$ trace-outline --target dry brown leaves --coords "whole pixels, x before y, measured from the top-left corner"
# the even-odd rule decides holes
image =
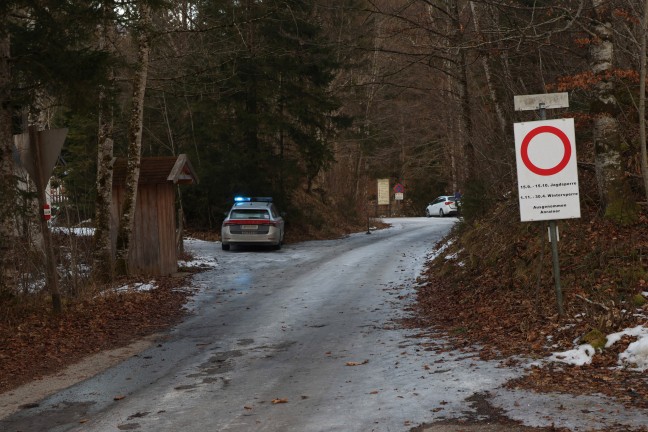
[[[574,348],[574,341],[595,328],[607,334],[646,322],[630,302],[633,295],[648,290],[645,277],[648,266],[648,215],[644,213],[636,224],[622,227],[598,217],[593,210],[584,206],[582,220],[560,221],[560,259],[565,301],[565,317],[557,316],[549,244],[543,244],[546,240],[546,227],[542,224],[521,224],[516,213],[509,210],[515,203],[507,202],[494,209],[491,219],[472,227],[463,227],[455,237],[455,242],[430,265],[425,283],[419,288],[415,318],[408,325],[434,328],[445,333],[460,347],[482,345],[482,358],[505,358],[518,354],[540,359],[552,352]],[[617,355],[632,341],[626,340],[595,356],[592,364],[584,367],[536,368],[527,377],[514,381],[511,385],[540,390],[607,394],[627,403],[647,407],[648,384],[641,374],[616,369]],[[648,315],[648,307],[643,306],[643,316]]]
[[[648,386],[640,374],[631,371],[616,369],[601,368],[589,365],[580,367],[576,366],[553,365],[543,368],[535,367],[525,376],[507,383],[508,388],[522,388],[542,392],[555,392],[571,394],[603,394],[613,398],[629,407],[634,407],[644,409],[648,409]]]
[[[90,300],[67,304],[63,314],[55,316],[44,307],[9,323],[0,323],[0,393],[32,380],[54,372],[77,361],[82,357],[103,350],[123,346],[140,337],[151,334],[178,321],[184,314],[183,308],[188,292],[176,290],[177,286],[185,286],[182,278],[162,278],[157,281],[157,289],[148,292],[104,295]]]

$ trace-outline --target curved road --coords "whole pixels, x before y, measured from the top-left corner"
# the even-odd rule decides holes
[[[193,241],[190,246],[198,255],[215,257],[217,266],[194,277],[192,286],[199,289],[190,304],[192,312],[186,320],[163,337],[155,346],[96,376],[49,397],[0,421],[0,430],[7,432],[20,431],[230,431],[306,432],[313,431],[408,431],[419,425],[445,419],[483,420],[487,396],[521,371],[503,367],[497,362],[481,362],[473,352],[448,349],[441,340],[417,335],[415,331],[400,328],[396,322],[411,301],[416,281],[435,244],[446,234],[456,220],[447,218],[390,219],[393,228],[331,241],[309,242],[286,246],[280,251],[247,250],[224,252],[217,243]],[[563,401],[556,397],[537,405],[519,395],[500,390],[493,397],[514,416],[534,426],[548,426],[562,420],[551,413],[558,412],[570,421],[567,405],[577,414],[583,412],[577,400]],[[598,401],[584,400],[595,421],[602,416],[591,407]],[[579,418],[579,424],[588,427],[587,419]]]

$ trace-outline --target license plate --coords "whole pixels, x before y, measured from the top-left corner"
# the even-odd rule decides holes
[[[241,228],[243,230],[256,230],[258,229],[258,225],[242,225]]]

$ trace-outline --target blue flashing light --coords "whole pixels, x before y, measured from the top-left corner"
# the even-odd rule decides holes
[[[250,197],[238,196],[234,197],[234,203],[255,202],[273,202],[272,197]]]

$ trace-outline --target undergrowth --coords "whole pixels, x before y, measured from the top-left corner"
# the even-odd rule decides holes
[[[558,316],[550,245],[546,222],[520,223],[516,197],[511,197],[497,202],[485,217],[473,223],[460,223],[452,232],[446,249],[434,259],[427,270],[429,282],[419,290],[419,319],[428,324],[436,323],[446,329],[468,329],[460,333],[461,337],[472,342],[484,342],[500,354],[522,353],[542,355],[551,349],[571,347],[574,341],[594,330],[606,333],[620,330],[644,318],[645,305],[637,299],[648,289],[648,215],[644,210],[635,224],[619,226],[599,216],[593,207],[583,204],[581,219],[561,220],[558,224],[560,233],[559,252],[561,283],[564,299],[564,316]]]

